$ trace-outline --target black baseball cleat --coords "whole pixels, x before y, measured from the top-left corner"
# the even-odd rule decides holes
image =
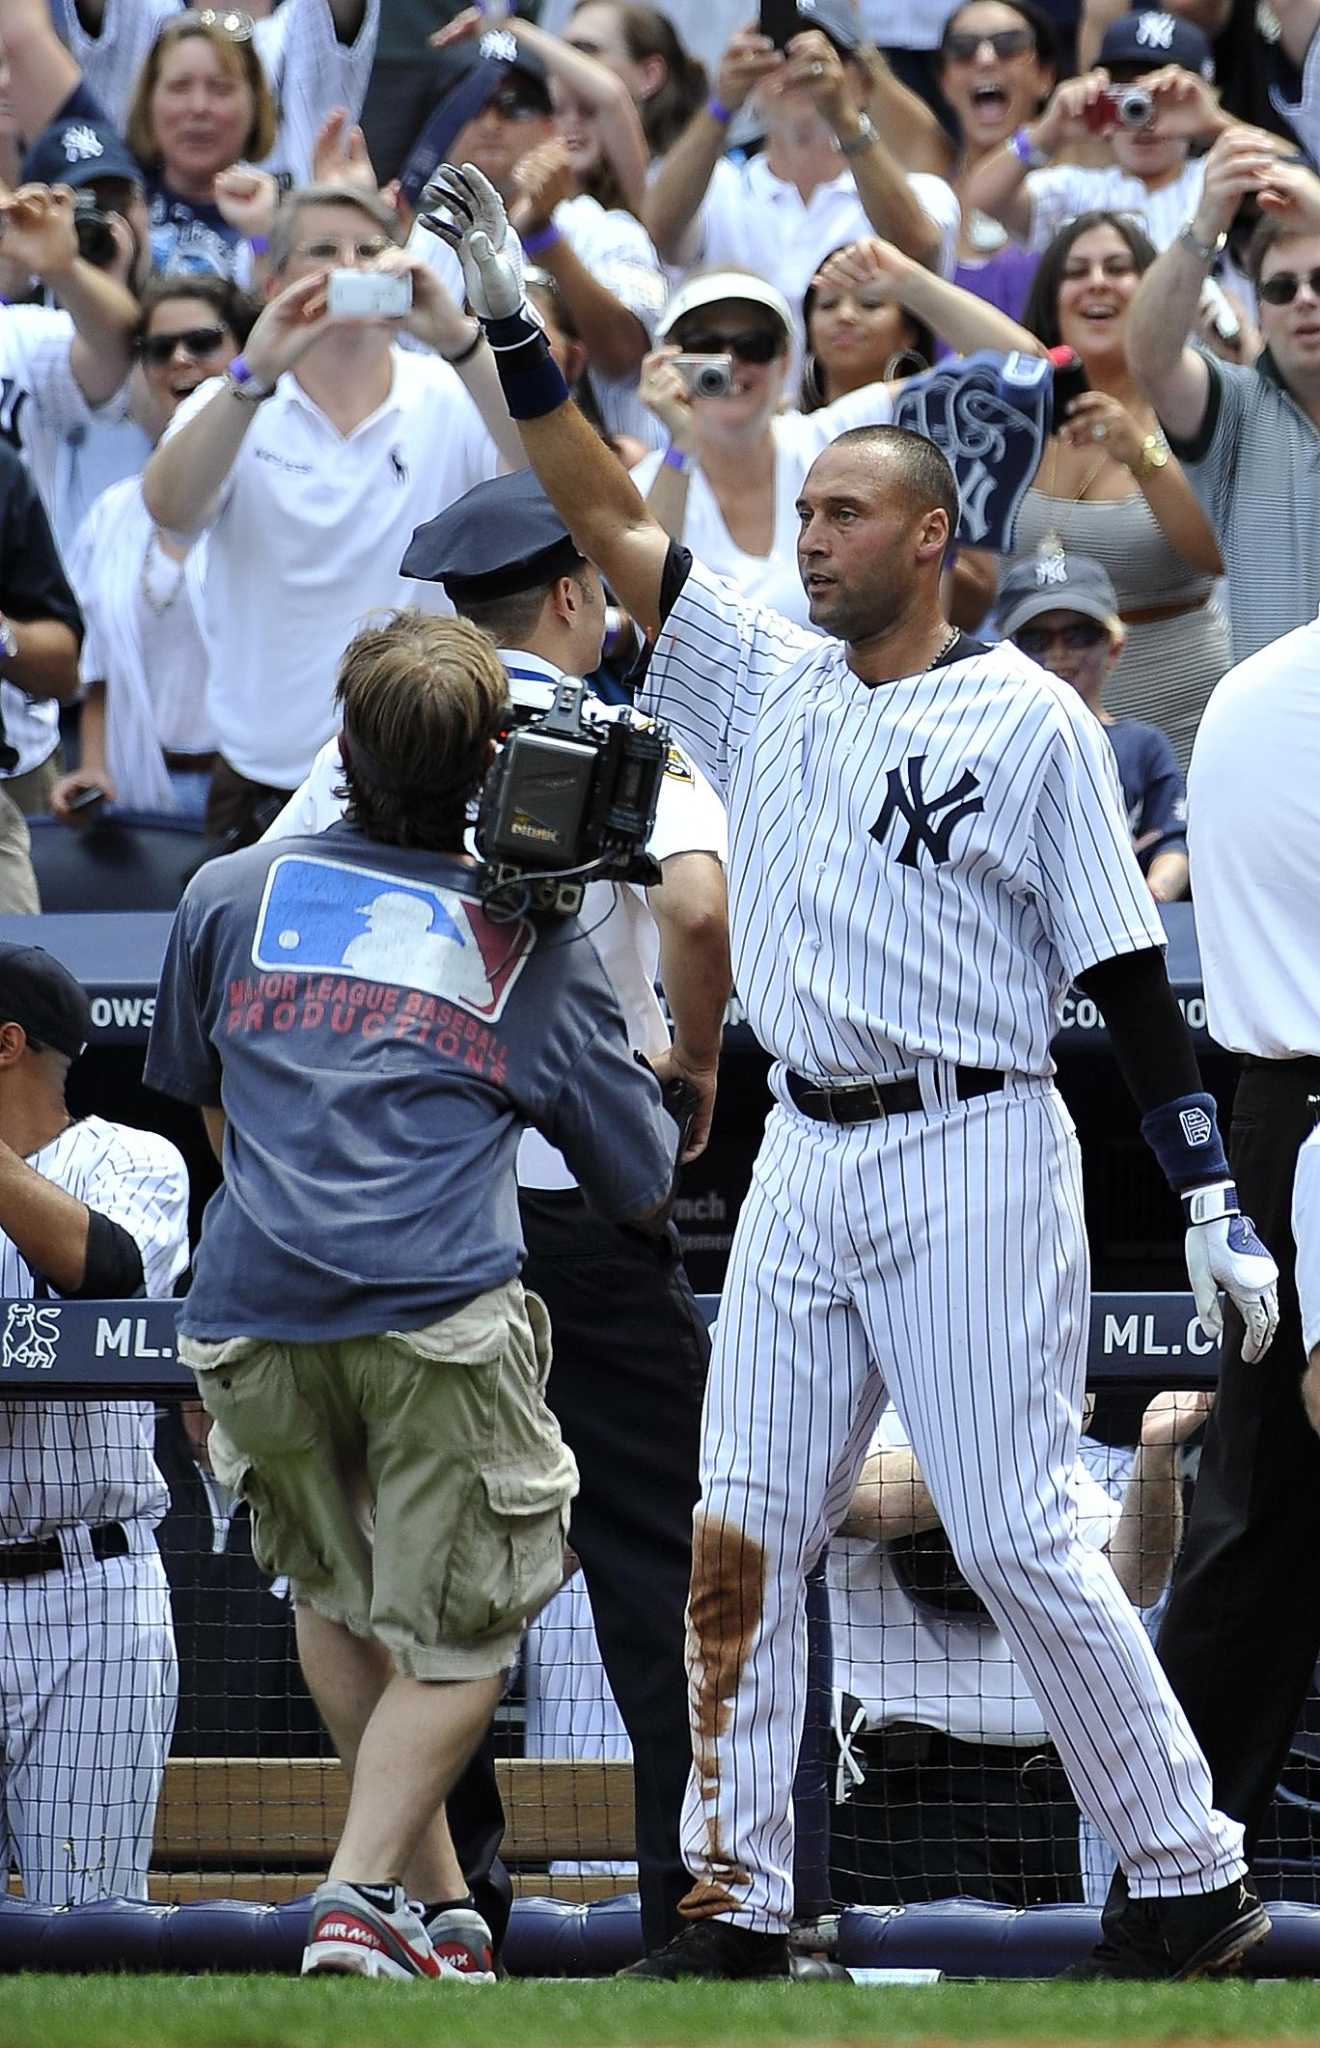
[[[1102,1915],[1102,1938],[1087,1961],[1059,1973],[1066,1980],[1154,1979],[1176,1981],[1229,1974],[1239,1967],[1245,1955],[1270,1931],[1269,1919],[1251,1882],[1242,1880],[1197,1896],[1130,1899],[1120,1872],[1113,1884]]]
[[[664,1981],[684,1979],[739,1979],[790,1978],[788,1937],[751,1930],[726,1920],[706,1919],[689,1924],[660,1949],[619,1972],[618,1976]]]

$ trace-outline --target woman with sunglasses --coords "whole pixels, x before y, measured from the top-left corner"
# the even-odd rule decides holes
[[[1223,565],[1215,532],[1128,368],[1126,342],[1129,310],[1141,277],[1155,259],[1154,247],[1130,216],[1102,213],[1084,214],[1063,230],[1043,253],[1023,322],[1045,347],[1067,345],[1080,360],[1090,388],[1072,402],[1051,438],[1018,516],[1017,553],[1044,565],[1076,552],[1099,561],[1113,580],[1128,639],[1107,688],[1113,713],[1153,721],[1168,735],[1184,774],[1204,704],[1232,659],[1228,630],[1213,593]]]
[[[1017,319],[1021,317],[1037,257],[1011,240],[1004,226],[969,200],[967,187],[978,168],[1039,112],[1054,88],[1057,64],[1055,29],[1050,17],[1031,0],[967,0],[948,16],[935,57],[937,83],[954,120],[956,140],[926,104],[907,94],[902,111],[908,131],[907,158],[927,165],[950,181],[963,208],[953,281]]]
[[[207,657],[199,623],[204,592],[205,542],[182,543],[153,524],[143,500],[140,476],[113,485],[94,503],[74,543],[68,566],[85,615],[78,767],[55,784],[50,809],[65,824],[76,825],[99,813],[107,802],[137,812],[202,820],[211,771],[214,747],[206,707]],[[246,339],[257,309],[226,279],[153,279],[143,296],[138,342],[139,372],[152,441],[159,439],[182,401],[204,381],[220,374]]]
[[[772,607],[799,624],[808,625],[807,602],[797,567],[798,497],[813,460],[832,441],[849,428],[890,421],[897,383],[880,379],[850,390],[809,414],[782,411],[793,316],[777,289],[749,273],[732,271],[697,275],[676,292],[657,328],[663,342],[643,366],[642,397],[665,427],[670,444],[664,455],[651,454],[632,472],[652,512],[673,538],[689,546],[709,568],[733,581],[750,601]],[[881,293],[959,350],[987,347],[1010,350],[1029,340],[1013,323],[876,237],[854,247],[868,252],[865,278],[851,276],[852,248],[834,253],[820,275],[822,287]],[[702,396],[695,380],[702,367],[727,364],[729,389]]]
[[[218,205],[217,178],[237,163],[261,164],[299,184],[310,178],[317,131],[338,104],[355,119],[367,86],[380,0],[288,0],[271,19],[257,23],[240,10],[175,8],[171,0],[103,0],[58,1],[61,23],[75,51],[59,41],[45,0],[0,0],[0,35],[9,56],[14,104],[24,132],[34,136],[60,115],[109,119],[119,124],[143,171],[148,193],[154,268],[247,277],[252,257],[243,234]]]

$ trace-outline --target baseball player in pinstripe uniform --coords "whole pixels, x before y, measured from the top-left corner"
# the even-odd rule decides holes
[[[774,1106],[734,1240],[708,1388],[688,1627],[695,1766],[685,1813],[688,1927],[635,1969],[653,1977],[786,1974],[792,1777],[804,1691],[803,1577],[842,1517],[886,1399],[898,1407],[961,1569],[993,1613],[1036,1697],[1082,1808],[1114,1842],[1131,1902],[1088,1970],[1121,1975],[1192,1975],[1230,1967],[1269,1925],[1245,1878],[1241,1828],[1214,1808],[1206,1762],[1108,1563],[1080,1542],[1068,1482],[1078,1445],[1089,1283],[1078,1144],[1053,1082],[1050,1043],[1068,985],[1079,981],[1101,1006],[1152,1146],[1187,1208],[1187,1258],[1202,1320],[1217,1328],[1220,1284],[1243,1311],[1253,1356],[1265,1350],[1277,1318],[1274,1264],[1239,1210],[1209,1098],[1163,968],[1162,930],[1132,853],[1105,734],[1073,693],[1015,650],[971,643],[939,614],[939,575],[959,509],[954,475],[933,444],[898,428],[856,429],[818,457],[799,498],[799,568],[818,640],[751,606],[668,540],[577,411],[523,307],[517,250],[496,195],[467,167],[442,171],[435,189],[534,469],[582,548],[655,641],[646,702],[670,721],[728,801],[734,982],[773,1067]]]
[[[153,1531],[168,1507],[168,1490],[152,1456],[153,1413],[149,1403],[0,1400],[0,1708],[3,1714],[3,1760],[0,1764],[0,1870],[17,1861],[26,1897],[57,1905],[112,1895],[145,1898],[156,1802],[174,1720],[177,1672],[167,1584]],[[165,1138],[94,1117],[74,1121],[64,1103],[65,1074],[91,1031],[83,989],[57,961],[37,947],[0,948],[0,1294],[7,1302],[0,1345],[0,1380],[28,1379],[53,1362],[60,1335],[54,1301],[168,1294],[187,1260],[188,1181],[183,1158]]]

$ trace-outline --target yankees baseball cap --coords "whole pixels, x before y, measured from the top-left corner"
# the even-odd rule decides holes
[[[1077,613],[1108,625],[1119,615],[1118,599],[1109,575],[1097,560],[1078,554],[1032,556],[1013,565],[999,591],[997,610],[999,632],[1009,640],[1024,626],[1043,614],[1059,611]]]
[[[749,271],[724,270],[708,272],[689,278],[669,299],[656,326],[657,339],[665,339],[679,322],[692,313],[718,303],[741,302],[760,306],[773,314],[790,338],[794,331],[793,319],[787,300],[774,286]]]
[[[1127,13],[1111,23],[1104,34],[1096,62],[1109,70],[1150,72],[1170,63],[1195,73],[1208,81],[1215,77],[1211,46],[1204,32],[1193,22],[1164,11],[1144,10]]]
[[[79,982],[56,958],[40,947],[0,942],[0,1021],[20,1024],[30,1040],[42,1047],[52,1048],[72,1060],[78,1059],[91,1034],[90,1002]]]
[[[445,86],[411,147],[400,174],[400,190],[414,207],[439,165],[448,159],[459,134],[499,96],[508,95],[515,108],[547,116],[553,111],[548,74],[539,54],[522,43],[503,26],[489,29],[475,41],[463,43],[445,53]]]
[[[106,120],[81,116],[54,121],[39,135],[29,151],[22,168],[22,181],[51,185],[64,183],[75,190],[103,180],[122,180],[142,185],[143,170],[115,128]]]

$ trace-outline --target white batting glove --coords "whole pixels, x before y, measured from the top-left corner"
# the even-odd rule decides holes
[[[1217,1339],[1223,1334],[1223,1312],[1217,1295],[1220,1287],[1228,1294],[1244,1320],[1245,1330],[1242,1352],[1244,1363],[1253,1363],[1265,1356],[1278,1326],[1278,1270],[1273,1258],[1258,1236],[1250,1218],[1233,1213],[1191,1225],[1185,1235],[1186,1264],[1200,1320],[1207,1333]]]
[[[443,165],[422,195],[421,224],[448,242],[460,256],[470,308],[479,320],[505,318],[518,312],[524,301],[524,269],[521,243],[511,229],[503,201],[491,182],[470,162],[459,168]]]

